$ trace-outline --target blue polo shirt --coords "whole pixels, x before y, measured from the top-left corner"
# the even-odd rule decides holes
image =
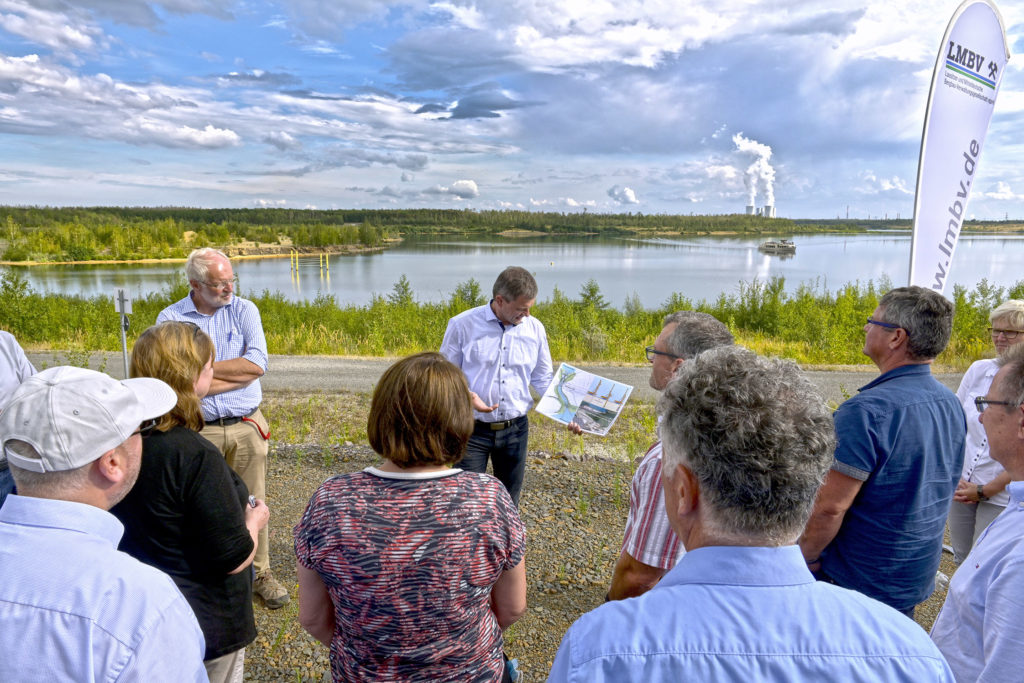
[[[902,611],[917,605],[931,594],[940,559],[944,528],[950,502],[961,472],[966,434],[965,414],[955,394],[931,376],[930,365],[906,365],[888,371],[860,389],[859,394],[843,403],[833,415],[838,442],[833,470],[864,482],[847,514],[838,533],[822,554],[822,570],[841,586],[856,590]]]

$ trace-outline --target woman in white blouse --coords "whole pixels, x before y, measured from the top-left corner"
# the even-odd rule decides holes
[[[959,564],[964,560],[982,532],[1005,507],[1008,497],[1005,490],[1009,477],[1000,465],[991,459],[985,433],[978,419],[978,411],[974,402],[976,397],[985,396],[998,369],[994,359],[983,359],[972,364],[964,376],[957,392],[965,412],[967,424],[967,435],[961,479],[955,491],[948,520],[955,562]],[[1002,356],[1011,346],[1024,341],[1024,300],[1010,299],[991,311],[989,331],[997,354]]]

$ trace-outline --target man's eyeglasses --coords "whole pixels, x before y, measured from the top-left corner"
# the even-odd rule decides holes
[[[1015,340],[1022,331],[1021,330],[1003,329],[990,327],[987,328],[990,335],[994,338],[1001,334],[1008,340]]]
[[[1016,407],[1015,402],[996,400],[992,400],[979,396],[974,398],[974,401],[976,408],[979,413],[983,413],[988,405],[999,405]]]
[[[866,323],[879,326],[888,329],[898,329],[901,327],[898,325],[882,321],[877,321],[870,317],[866,318]]]
[[[653,361],[655,356],[658,355],[666,356],[675,359],[682,358],[679,356],[666,352],[656,350],[653,346],[646,346],[645,349],[646,357],[648,361]]]
[[[238,282],[238,277],[236,276],[230,279],[220,280],[212,282],[199,281],[203,284],[213,289],[221,289],[227,287],[235,287]]]
[[[147,420],[141,423],[139,429],[132,433],[132,436],[139,434],[144,438],[150,435],[160,421],[159,417],[153,419]]]

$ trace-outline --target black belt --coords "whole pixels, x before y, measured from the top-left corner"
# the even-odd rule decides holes
[[[475,424],[492,431],[500,431],[509,428],[527,418],[525,415],[508,420],[496,422],[484,422],[486,421],[475,420]]]
[[[220,426],[224,427],[236,424],[242,421],[245,417],[249,417],[255,413],[258,409],[258,407],[248,414],[244,416],[224,417],[205,421],[205,424],[211,426]]]

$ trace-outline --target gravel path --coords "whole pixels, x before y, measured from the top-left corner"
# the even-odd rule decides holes
[[[519,659],[529,682],[545,680],[562,636],[577,617],[602,603],[621,544],[621,535],[627,513],[631,465],[618,461],[553,457],[532,451],[520,508],[527,530],[528,609],[526,615],[506,632],[506,653]],[[256,615],[259,636],[246,652],[246,681],[329,681],[328,650],[308,636],[297,623],[297,591],[290,530],[300,517],[310,496],[323,480],[335,474],[359,470],[379,460],[366,445],[321,446],[313,444],[298,446],[274,444],[269,477],[271,516],[271,557],[274,571],[293,596],[290,605],[272,612],[257,602]],[[945,596],[942,591],[918,608],[917,622],[929,629]],[[949,557],[944,557],[942,570],[951,575]]]
[[[271,355],[269,363],[270,370],[260,381],[265,392],[328,393],[343,391],[369,394],[382,373],[396,359],[376,358],[354,358],[331,356],[299,356]],[[872,364],[805,370],[808,377],[817,387],[824,398],[837,404],[856,393],[858,388],[871,381],[878,373]],[[631,365],[613,365],[582,363],[581,367],[614,380],[635,386],[631,400],[654,401],[658,395],[649,387],[650,365],[642,363]],[[121,352],[93,352],[87,355],[90,367],[106,372],[116,378],[123,378],[123,361]],[[58,351],[27,352],[30,361],[39,369],[68,362],[67,352]],[[935,377],[955,392],[963,374],[956,372],[935,372]],[[70,358],[72,364],[80,364],[82,359],[77,355]]]

